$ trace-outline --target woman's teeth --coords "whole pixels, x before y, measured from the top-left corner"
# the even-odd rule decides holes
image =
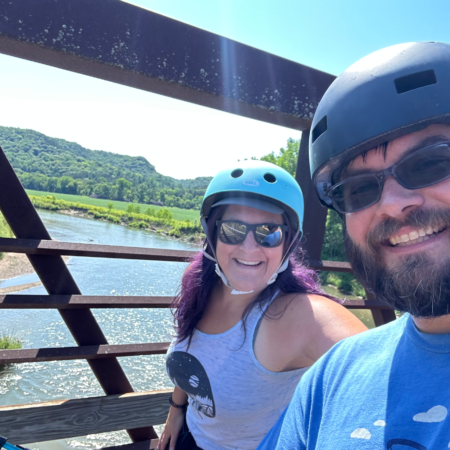
[[[251,266],[255,266],[260,264],[262,262],[243,261],[245,260],[236,259],[237,262],[244,265]]]
[[[428,227],[422,228],[418,230],[415,230],[407,234],[398,235],[390,238],[389,239],[390,244],[394,246],[406,246],[422,242],[431,238],[435,234],[442,232],[446,227],[444,226],[437,226],[433,227],[429,226]]]

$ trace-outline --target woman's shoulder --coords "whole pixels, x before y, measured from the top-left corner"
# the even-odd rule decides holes
[[[338,315],[353,315],[346,310],[341,304],[336,301],[319,294],[298,293],[285,293],[281,292],[270,306],[269,311],[272,315],[285,316],[285,320],[296,320],[301,319],[308,320],[311,315],[318,319],[329,314]]]
[[[328,350],[335,343],[343,339],[368,329],[349,311],[339,303],[323,296],[314,294],[292,293],[294,294],[281,294],[273,303],[268,311],[269,318],[274,318],[278,322],[276,326],[284,336],[292,342],[296,342],[303,348],[303,352],[315,360]]]

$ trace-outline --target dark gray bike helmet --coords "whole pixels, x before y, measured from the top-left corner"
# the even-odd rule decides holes
[[[450,124],[450,45],[444,43],[428,42],[420,42],[395,45],[375,52],[363,58],[351,66],[336,79],[326,92],[320,102],[314,117],[310,137],[310,161],[311,175],[321,202],[327,207],[333,208],[328,192],[330,187],[337,182],[335,176],[341,168],[359,154],[386,142],[436,123]]]

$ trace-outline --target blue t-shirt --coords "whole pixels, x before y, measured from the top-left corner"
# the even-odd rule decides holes
[[[415,449],[422,450],[450,449],[450,334],[438,335],[424,334],[417,330],[411,317],[406,314],[401,318],[389,324],[352,337],[338,343],[307,372],[300,382],[288,408],[256,450],[292,450],[296,449],[341,450],[376,450],[380,449],[397,450]]]

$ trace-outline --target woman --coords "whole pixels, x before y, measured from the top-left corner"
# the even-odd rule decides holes
[[[303,214],[303,196],[295,179],[280,167],[260,161],[246,161],[237,168],[222,171],[211,181],[204,198],[201,211],[201,222],[207,237],[204,249],[191,263],[184,273],[180,293],[174,301],[177,334],[167,356],[167,371],[176,387],[172,396],[170,410],[158,449],[191,449],[255,449],[287,405],[302,374],[336,342],[366,329],[362,323],[338,303],[326,297],[318,286],[314,272],[305,268],[291,256],[301,237]],[[185,425],[184,416],[189,398]]]

